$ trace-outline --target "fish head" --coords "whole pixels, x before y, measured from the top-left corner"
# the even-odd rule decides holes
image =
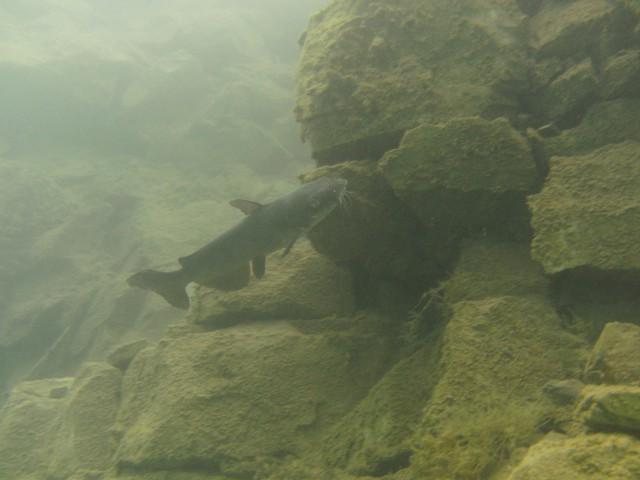
[[[321,177],[305,184],[292,194],[290,201],[295,211],[291,218],[296,219],[300,226],[305,230],[310,229],[316,225],[332,212],[336,207],[342,203],[347,191],[347,181],[341,178],[325,177]]]

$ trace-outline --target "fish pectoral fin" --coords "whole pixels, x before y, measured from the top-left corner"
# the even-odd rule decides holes
[[[264,255],[260,256],[254,257],[251,263],[253,272],[255,277],[259,279],[263,277],[265,273],[266,267],[266,257]]]
[[[246,215],[250,215],[265,206],[257,202],[246,200],[240,199],[236,199],[229,202],[231,206],[232,206],[242,211]]]
[[[289,253],[296,242],[298,238],[294,238],[287,246],[283,252],[282,255],[282,257],[284,257]]]

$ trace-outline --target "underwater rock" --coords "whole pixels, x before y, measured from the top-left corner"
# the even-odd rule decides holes
[[[563,131],[560,135],[546,140],[545,147],[550,156],[568,156],[585,154],[608,144],[617,143],[627,140],[634,140],[640,142],[640,99],[619,99],[593,105],[587,112],[581,123],[574,128]]]
[[[399,470],[407,466],[412,452],[409,440],[430,391],[437,379],[426,366],[437,362],[437,349],[435,345],[428,345],[394,365],[358,405],[339,422],[324,439],[322,452],[324,460],[328,465],[341,468],[355,475],[371,475],[377,477]]]
[[[134,342],[128,343],[117,347],[108,354],[107,358],[107,362],[111,365],[123,371],[125,371],[132,360],[140,351],[151,344],[146,340],[139,340]]]
[[[591,430],[631,432],[640,432],[640,387],[635,387],[623,385],[605,385],[601,386],[587,386],[582,392],[582,398],[576,409],[577,415]]]
[[[530,24],[530,43],[540,56],[548,56],[571,57],[579,53],[591,53],[596,50],[602,57],[612,53],[626,44],[632,37],[633,28],[637,19],[627,10],[621,2],[612,2],[605,0],[576,0],[557,2],[549,1],[544,3],[543,7],[532,17]]]
[[[331,3],[312,18],[306,32],[299,64],[296,114],[304,138],[310,142],[314,157],[321,164],[360,159],[376,160],[387,150],[396,146],[403,132],[421,123],[443,121],[455,116],[508,116],[518,112],[518,95],[527,88],[527,63],[523,21],[525,17],[515,3],[495,0],[464,0],[453,3],[447,0],[403,0],[391,2],[384,0],[368,1],[340,0]]]
[[[550,162],[550,173],[541,192],[529,197],[529,204],[532,214],[531,222],[535,233],[532,243],[532,257],[541,263],[547,273],[557,273],[581,267],[600,271],[631,270],[640,268],[640,175],[640,142],[624,142],[603,147],[587,155],[568,157],[551,157]]]
[[[574,402],[579,397],[581,392],[584,387],[584,384],[578,380],[574,379],[567,380],[552,380],[546,383],[543,387],[543,392],[557,404],[569,404]]]
[[[335,175],[348,180],[349,199],[342,209],[337,209],[307,235],[317,250],[339,264],[354,267],[355,271],[377,279],[384,279],[399,285],[406,290],[419,288],[440,277],[456,250],[456,245],[448,235],[440,235],[435,231],[425,231],[409,207],[399,200],[379,170],[373,164],[353,161],[319,168],[303,176],[303,181],[310,181],[320,175]],[[374,284],[367,284],[363,293],[360,287],[356,296],[365,296],[367,302],[375,302],[385,296]]]
[[[267,257],[267,274],[260,280],[253,279],[249,285],[241,290],[226,292],[199,286],[188,318],[193,323],[215,326],[224,326],[242,321],[272,319],[284,320],[289,319],[315,319],[334,315],[343,316],[352,313],[354,309],[354,301],[351,275],[347,270],[336,265],[329,259],[317,253],[308,241],[299,241],[284,258],[280,250]]]
[[[445,282],[444,298],[447,303],[452,304],[464,300],[478,300],[492,296],[546,295],[549,289],[548,280],[544,277],[542,269],[539,264],[530,258],[529,247],[527,243],[518,243],[499,241],[486,238],[482,239],[467,240],[463,243],[455,267],[455,273]]]
[[[60,422],[52,436],[53,451],[49,465],[48,474],[55,478],[67,478],[77,470],[104,471],[110,467],[117,444],[112,437],[112,429],[118,412],[122,374],[120,370],[106,363],[85,363],[75,379],[70,391],[68,401],[60,416]]]
[[[556,479],[589,480],[613,479],[618,480],[632,480],[636,478],[640,469],[640,441],[631,436],[620,434],[605,434],[599,433],[572,437],[553,433],[548,435],[541,441],[530,447],[524,459],[508,478],[508,480],[529,480]]]
[[[531,103],[533,112],[543,121],[559,121],[566,120],[568,116],[584,110],[598,98],[599,86],[591,60],[588,58],[571,67],[556,78],[539,93],[535,95]]]
[[[640,386],[640,326],[631,323],[609,322],[605,326],[596,343],[587,362],[584,374],[585,379],[591,383],[622,384]]]
[[[353,335],[333,333],[306,335],[285,322],[266,322],[165,339],[155,348],[145,349],[135,357],[124,376],[121,406],[117,428],[124,433],[117,455],[117,462],[123,474],[134,471],[190,470],[195,463],[213,474],[247,477],[269,463],[276,464],[288,455],[301,456],[322,432],[353,407],[379,377],[389,352],[372,334]]]
[[[555,378],[572,378],[578,375],[583,343],[564,329],[562,323],[546,294],[545,279],[541,271],[533,266],[526,250],[519,243],[509,246],[486,239],[466,245],[451,278],[444,285],[444,298],[451,313],[441,337],[440,356],[436,364],[424,367],[438,376],[438,380],[426,405],[413,442],[415,449],[411,467],[417,478],[446,478],[450,472],[456,471],[460,478],[478,478],[479,472],[486,476],[508,458],[513,445],[529,444],[536,437],[538,424],[550,414],[550,407],[541,401],[543,385]],[[483,281],[493,268],[496,278],[485,287],[474,286],[467,301],[462,286]],[[524,267],[525,273],[522,283],[513,288],[508,285]],[[501,244],[507,253],[505,265],[495,261]],[[451,293],[446,292],[450,284],[453,288]]]
[[[640,97],[640,49],[622,51],[609,59],[603,69],[602,76],[603,94],[604,98],[611,99],[619,97]]]
[[[380,162],[380,167],[398,197],[410,206],[424,224],[440,232],[444,231],[455,237],[455,233],[474,231],[493,224],[502,229],[510,228],[509,218],[513,216],[526,218],[523,196],[532,190],[538,179],[538,172],[529,146],[525,138],[512,128],[506,119],[500,118],[490,121],[480,118],[457,118],[438,125],[423,124],[407,132],[398,148],[387,152]]]
[[[65,397],[59,398],[51,393],[65,388],[69,389],[74,382],[74,378],[57,378],[24,382],[17,385],[12,391],[6,403],[0,411],[0,479],[44,479],[51,460],[52,439],[59,425],[58,416],[68,403]]]

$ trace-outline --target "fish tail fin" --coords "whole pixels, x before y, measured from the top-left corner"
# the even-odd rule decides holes
[[[190,305],[189,299],[185,289],[186,286],[189,282],[184,277],[182,270],[178,270],[169,272],[163,272],[152,270],[144,270],[133,275],[127,279],[127,283],[131,286],[153,291],[163,297],[168,303],[177,308],[187,310]]]

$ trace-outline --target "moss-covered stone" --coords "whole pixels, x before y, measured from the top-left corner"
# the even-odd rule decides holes
[[[637,478],[640,473],[640,441],[630,436],[619,434],[601,434],[583,435],[573,438],[558,434],[549,434],[546,438],[530,448],[521,464],[509,475],[509,480],[526,480],[559,479],[586,480],[631,480]]]
[[[444,284],[444,298],[452,302],[447,305],[451,312],[441,342],[441,353],[437,364],[429,367],[439,379],[425,407],[419,429],[414,438],[414,453],[410,470],[418,478],[447,479],[452,471],[461,479],[485,478],[519,449],[533,441],[537,434],[536,428],[543,418],[551,416],[553,408],[542,399],[542,386],[553,378],[569,378],[578,376],[583,343],[566,332],[553,306],[546,297],[545,279],[540,270],[536,269],[522,245],[507,245],[487,240],[466,246],[450,280]],[[495,266],[495,278],[483,287],[476,286]],[[502,265],[496,260],[499,247],[508,252]],[[515,287],[508,283],[524,270],[524,277]],[[469,286],[469,299],[464,298],[465,285]]]
[[[640,326],[631,323],[609,322],[605,326],[594,347],[585,368],[585,379],[593,383],[622,384],[640,386]]]
[[[353,266],[370,276],[403,285],[406,290],[418,289],[439,277],[455,251],[456,246],[447,235],[440,235],[435,231],[425,231],[409,208],[397,198],[387,181],[374,164],[353,161],[336,165],[321,167],[303,176],[305,182],[322,175],[334,175],[344,178],[348,181],[349,198],[344,207],[335,211],[309,233],[309,238],[318,251],[331,257],[336,263]],[[382,298],[384,293],[376,291],[376,285],[367,286],[367,296],[373,300]]]
[[[479,118],[460,118],[436,125],[424,124],[407,132],[398,148],[390,151],[380,160],[380,167],[397,195],[412,208],[425,225],[451,232],[468,231],[498,222],[503,229],[511,211],[522,205],[523,195],[532,190],[539,176],[528,142],[502,118],[490,121]]]
[[[602,72],[603,80],[603,96],[608,99],[623,97],[636,97],[640,96],[640,50],[636,49],[623,51],[609,59]]]
[[[105,471],[110,467],[116,444],[112,436],[111,429],[114,425],[119,405],[120,390],[122,375],[120,370],[106,363],[87,363],[79,372],[69,393],[68,402],[60,419],[60,425],[51,440],[55,447],[49,466],[48,474],[56,478],[65,478],[77,472],[88,471]]]
[[[532,223],[535,233],[532,245],[532,257],[541,262],[547,273],[556,273],[580,267],[602,270],[628,270],[640,268],[640,245],[637,240],[640,236],[640,143],[626,142],[601,148],[588,155],[571,157],[553,157],[550,161],[550,174],[541,192],[528,198],[532,214]]]
[[[542,8],[532,18],[530,25],[530,44],[541,56],[551,56],[570,57],[576,55],[576,51],[587,52],[595,50],[604,55],[614,52],[628,41],[635,22],[621,2],[610,2],[606,0],[578,0],[563,2],[545,2]]]
[[[222,326],[241,321],[271,319],[307,319],[320,318],[334,315],[341,316],[349,315],[354,309],[351,275],[348,271],[335,265],[331,260],[317,253],[307,241],[301,240],[292,249],[287,256],[283,257],[281,251],[268,256],[266,276],[259,280],[253,279],[247,287],[238,291],[224,292],[198,286],[189,316],[189,320],[195,323]]]
[[[640,432],[640,387],[636,387],[620,385],[604,385],[602,386],[589,386],[582,390],[582,398],[576,410],[578,416],[587,426],[594,430],[630,432]]]
[[[586,109],[590,103],[595,101],[598,97],[599,91],[599,86],[591,59],[588,58],[571,67],[556,78],[539,93],[535,95],[531,103],[533,112],[538,116],[540,121],[557,121],[565,119],[570,114]]]
[[[45,479],[54,448],[52,440],[59,425],[59,416],[68,402],[66,397],[73,382],[73,378],[60,378],[22,382],[14,388],[7,402],[0,411],[0,479],[36,480]]]
[[[325,430],[347,412],[381,374],[387,354],[386,346],[371,335],[325,334],[306,335],[286,323],[271,322],[266,324],[242,325],[207,333],[189,334],[164,340],[158,347],[144,350],[135,357],[124,376],[122,405],[118,424],[123,436],[117,455],[119,467],[125,472],[134,471],[146,472],[190,470],[195,464],[213,474],[248,477],[256,472],[268,472],[289,455],[301,456]]]
[[[549,289],[547,279],[543,276],[541,266],[530,258],[529,247],[527,243],[513,243],[488,239],[470,240],[463,243],[455,268],[455,273],[445,282],[444,297],[446,302],[452,304],[464,300],[478,300],[496,295],[505,296],[536,295],[545,296]]]
[[[397,141],[399,133],[424,121],[437,122],[456,116],[487,115],[491,117],[515,113],[518,109],[517,94],[526,86],[527,68],[522,21],[524,16],[515,3],[492,0],[465,0],[453,3],[446,0],[425,2],[417,0],[384,1],[339,0],[332,3],[312,18],[304,39],[298,74],[298,97],[296,111],[304,136],[311,144],[314,156],[322,162],[333,162],[351,158],[376,158]]]
[[[111,365],[123,371],[125,371],[132,360],[140,351],[149,346],[149,342],[146,340],[139,340],[133,342],[124,344],[116,347],[107,355],[107,362]]]
[[[576,127],[562,132],[559,136],[547,139],[545,143],[549,155],[564,156],[581,155],[608,144],[622,142],[626,140],[634,140],[640,142],[640,99],[620,99],[596,104],[589,109],[581,123]]]
[[[323,457],[325,462],[333,467],[339,467],[355,475],[369,475],[377,477],[394,472],[408,466],[411,453],[410,439],[429,393],[437,379],[426,366],[435,364],[438,353],[437,346],[430,344],[397,363],[371,390],[361,402],[332,429],[323,442]]]

